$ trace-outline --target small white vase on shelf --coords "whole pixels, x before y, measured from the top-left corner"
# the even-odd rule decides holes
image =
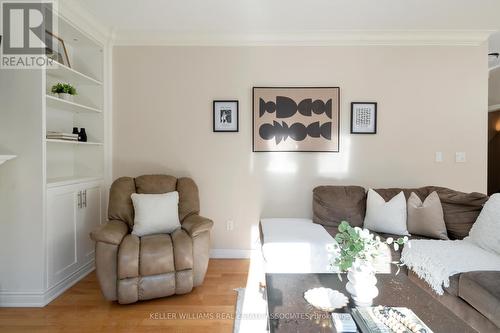
[[[371,306],[375,297],[377,297],[379,292],[376,286],[377,281],[373,267],[369,262],[361,260],[356,260],[348,271],[348,282],[346,285],[346,289],[350,294],[356,306],[366,307]]]
[[[63,100],[73,102],[73,95],[66,93],[58,93],[58,97]]]

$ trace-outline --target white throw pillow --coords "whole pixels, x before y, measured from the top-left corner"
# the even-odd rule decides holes
[[[177,191],[161,194],[132,194],[131,198],[133,202],[135,214],[134,223],[132,234],[139,236],[139,237],[152,234],[165,233],[170,233],[181,226],[180,225],[178,214],[178,209],[179,195]]]
[[[372,231],[400,235],[409,235],[407,228],[407,214],[406,199],[403,192],[400,193],[387,202],[375,191],[373,189],[369,189],[367,199],[366,215],[364,221],[364,227]]]
[[[485,204],[480,214],[470,230],[469,235],[465,240],[469,241],[488,251],[496,253],[500,255],[500,194],[493,194]]]

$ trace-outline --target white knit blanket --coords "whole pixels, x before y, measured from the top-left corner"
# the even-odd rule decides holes
[[[427,282],[437,294],[443,295],[443,288],[449,287],[450,283],[449,279],[452,275],[465,272],[487,270],[500,271],[500,256],[479,247],[470,241],[466,240],[447,241],[441,240],[413,240],[403,248],[401,260],[407,267],[415,272],[419,277]]]

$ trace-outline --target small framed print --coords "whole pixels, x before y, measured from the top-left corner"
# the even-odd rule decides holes
[[[377,103],[371,102],[351,102],[351,134],[377,134]]]
[[[239,112],[238,107],[239,105],[238,100],[217,100],[213,102],[213,132],[239,132]]]
[[[52,39],[52,43],[45,43],[48,45],[52,45],[52,48],[47,47],[45,51],[47,56],[51,59],[56,61],[61,64],[71,68],[71,64],[70,63],[69,58],[65,44],[63,39],[57,36],[51,32],[45,29],[45,37],[47,42],[50,39]]]

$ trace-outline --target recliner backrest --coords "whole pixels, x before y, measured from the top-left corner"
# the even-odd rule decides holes
[[[135,193],[146,194],[158,194],[178,191],[179,195],[179,218],[181,222],[189,215],[200,213],[198,189],[194,181],[190,178],[185,177],[179,178],[167,175],[144,175],[136,178],[126,177],[122,177],[115,180],[111,186],[109,199],[108,216],[108,220],[118,220],[126,222],[132,229],[134,221],[134,210],[131,198],[131,194]]]

